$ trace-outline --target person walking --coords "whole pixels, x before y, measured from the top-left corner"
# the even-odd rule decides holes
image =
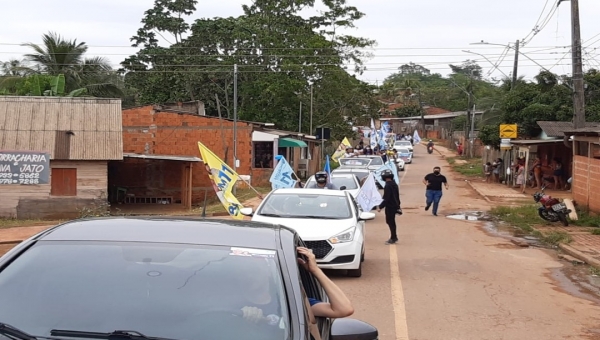
[[[437,216],[438,209],[439,205],[442,195],[442,183],[448,191],[449,187],[447,180],[445,176],[441,174],[441,168],[437,166],[433,168],[433,172],[425,176],[423,182],[426,186],[426,204],[425,211],[428,211],[433,203],[432,215]]]
[[[385,181],[383,200],[377,208],[378,213],[384,208],[385,210],[385,214],[386,222],[390,230],[390,239],[385,243],[389,245],[397,243],[398,239],[397,234],[397,228],[395,219],[397,214],[403,214],[400,205],[399,188],[394,180],[394,176],[392,170],[384,170],[381,174],[382,181]]]

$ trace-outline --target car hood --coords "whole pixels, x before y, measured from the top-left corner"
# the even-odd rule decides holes
[[[334,220],[324,219],[309,219],[287,218],[263,217],[265,216],[256,215],[252,217],[252,221],[279,224],[295,230],[303,240],[307,241],[318,240],[325,240],[342,232],[356,225],[355,219]]]

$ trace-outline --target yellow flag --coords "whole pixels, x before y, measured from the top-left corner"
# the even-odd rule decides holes
[[[204,145],[198,141],[199,150],[209,176],[213,184],[213,187],[218,197],[228,213],[235,219],[241,220],[244,217],[240,211],[243,207],[232,193],[232,189],[240,176],[217,156]]]
[[[338,147],[336,151],[332,156],[331,159],[336,162],[338,162],[339,158],[340,158],[344,155],[345,151],[348,147],[351,147],[351,145],[346,136]]]

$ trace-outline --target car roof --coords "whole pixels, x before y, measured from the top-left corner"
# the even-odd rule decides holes
[[[345,192],[341,190],[332,190],[313,188],[288,188],[284,189],[278,189],[274,190],[271,194],[296,194],[315,195],[338,196],[346,196]]]
[[[411,143],[410,141],[402,140],[398,140],[394,143],[403,143],[401,144]]]
[[[342,173],[351,174],[356,172],[365,173],[370,173],[370,169],[369,171],[366,167],[340,167],[333,170],[332,171],[332,175],[339,175]]]
[[[276,234],[281,231],[294,234],[294,231],[279,225],[247,221],[161,217],[114,217],[74,220],[57,226],[42,234],[38,239],[44,241],[99,241],[186,244],[228,246],[271,249],[277,249]]]

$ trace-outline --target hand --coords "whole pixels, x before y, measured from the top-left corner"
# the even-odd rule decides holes
[[[304,267],[307,270],[312,273],[313,273],[319,270],[318,266],[317,265],[316,258],[312,251],[313,250],[308,249],[304,247],[297,247],[298,254],[299,253],[307,257],[307,261],[304,260],[300,258],[298,258],[298,263]]]
[[[377,212],[380,212],[381,210],[381,208],[379,207],[377,207]]]
[[[263,311],[256,307],[252,307],[246,306],[241,309],[243,313],[243,318],[248,321],[256,323],[264,319]]]

